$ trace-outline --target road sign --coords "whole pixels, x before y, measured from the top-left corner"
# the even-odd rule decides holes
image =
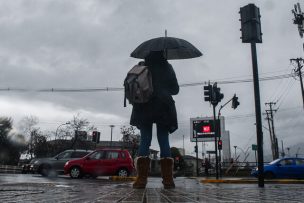
[[[214,129],[214,122],[213,117],[199,117],[197,118],[191,118],[190,121],[191,141],[194,142],[195,142],[197,138],[198,143],[199,142],[207,142],[214,141],[214,138],[215,134],[218,138],[218,133],[216,132],[219,132]],[[219,120],[216,120],[216,125],[219,129],[221,127],[220,122]]]
[[[255,151],[257,150],[257,145],[256,144],[252,144],[252,150]]]

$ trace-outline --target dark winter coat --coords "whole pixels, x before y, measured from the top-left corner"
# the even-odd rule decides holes
[[[130,124],[135,126],[140,129],[140,126],[145,123],[155,123],[163,125],[167,127],[169,134],[173,132],[178,128],[177,119],[177,115],[176,111],[175,102],[171,96],[178,94],[179,90],[179,86],[176,77],[175,73],[171,65],[165,60],[155,63],[145,62],[151,72],[152,76],[153,89],[153,95],[152,99],[148,102],[143,104],[134,104],[132,111]]]

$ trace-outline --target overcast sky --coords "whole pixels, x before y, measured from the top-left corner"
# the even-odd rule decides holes
[[[61,124],[71,119],[78,114],[87,119],[101,131],[102,140],[110,140],[110,123],[115,125],[113,133],[114,141],[121,138],[119,127],[128,125],[132,106],[123,108],[123,91],[95,92],[40,92],[36,90],[56,88],[77,89],[90,88],[121,87],[127,71],[140,60],[130,57],[130,53],[142,42],[152,38],[164,36],[166,28],[169,36],[183,38],[197,47],[204,54],[200,58],[170,61],[174,68],[180,84],[213,81],[232,81],[252,78],[252,71],[250,45],[241,43],[239,8],[253,2],[260,8],[263,37],[263,44],[257,44],[259,72],[261,77],[282,75],[291,73],[294,67],[290,63],[289,58],[303,57],[302,40],[299,36],[297,26],[293,24],[291,10],[297,1],[275,0],[252,1],[238,0],[231,1],[219,0],[208,1],[192,0],[151,0],[147,1],[133,0],[92,1],[58,0],[17,0],[13,1],[0,1],[0,65],[1,69],[0,88],[21,88],[29,91],[0,91],[0,115],[13,118],[16,129],[19,121],[25,116],[33,115],[39,117],[41,130],[55,130]],[[265,113],[265,102],[277,102],[278,112],[274,115],[275,129],[280,143],[283,139],[286,148],[302,141],[304,128],[303,107],[299,81],[292,78],[263,81],[260,84],[262,113]],[[235,111],[228,105],[222,111],[222,115],[226,117],[226,130],[230,130],[231,146],[236,145],[244,149],[256,143],[254,99],[252,82],[246,83],[224,84],[219,85],[225,96],[223,103],[231,98],[235,92],[239,98],[241,104]],[[178,111],[179,129],[170,136],[171,146],[182,147],[184,134],[186,153],[192,154],[194,143],[190,143],[190,118],[200,116],[212,116],[212,108],[203,98],[203,86],[193,86],[191,87],[181,87],[179,95],[174,97]],[[269,150],[269,133],[264,128],[264,149]],[[159,149],[155,136],[151,148]],[[263,119],[263,125],[267,127],[267,122]],[[304,8],[304,3],[300,2]]]

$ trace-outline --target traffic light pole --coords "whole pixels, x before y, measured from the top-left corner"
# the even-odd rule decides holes
[[[215,129],[217,129],[216,118],[216,106],[217,105],[213,104],[213,108],[214,122],[213,122],[215,134],[214,138],[215,140],[215,153],[216,169],[216,179],[220,178],[219,177],[218,168],[218,148],[217,144],[218,146],[217,137],[218,131]]]
[[[261,21],[260,20],[261,17],[259,8],[252,4],[248,4],[248,5],[240,8],[241,24],[241,28],[242,36],[241,38],[243,43],[250,43],[251,45],[252,64],[253,72],[254,91],[255,105],[256,120],[256,124],[258,155],[258,183],[259,187],[264,187],[264,174],[263,145],[263,138],[262,125],[261,112],[260,99],[259,84],[258,69],[257,58],[256,47],[256,43],[262,43]]]
[[[263,138],[262,125],[261,112],[260,99],[259,84],[258,69],[257,58],[256,47],[256,43],[252,41],[251,45],[252,61],[253,72],[254,90],[255,102],[256,122],[257,141],[258,153],[258,172],[259,170],[258,179],[258,183],[259,187],[264,187],[264,169],[263,148]]]
[[[196,169],[197,177],[199,177],[199,171],[198,158],[198,140],[196,135],[196,148],[195,146],[196,150]]]
[[[219,174],[221,178],[222,176],[222,172],[221,157],[221,152],[219,149]],[[231,101],[232,101],[233,98],[232,98],[228,101],[223,105],[222,104],[218,112],[218,119],[220,123],[220,117],[221,113],[220,113],[222,108],[223,108]],[[219,139],[221,139],[221,128],[219,125],[218,131]]]

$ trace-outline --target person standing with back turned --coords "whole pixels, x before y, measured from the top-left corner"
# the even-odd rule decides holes
[[[163,183],[165,189],[176,188],[173,179],[173,166],[174,162],[171,155],[169,140],[169,133],[173,133],[178,128],[176,108],[172,95],[177,95],[179,91],[179,87],[174,70],[173,69],[164,56],[165,52],[161,51],[151,52],[145,59],[144,65],[147,66],[152,75],[153,95],[151,99],[146,103],[141,103],[133,104],[132,114],[131,115],[130,124],[140,129],[141,139],[137,157],[135,162],[137,171],[137,176],[136,180],[133,184],[133,188],[145,188],[147,183],[147,179],[150,167],[149,148],[151,144],[152,136],[152,127],[154,122],[156,124],[157,132],[157,137],[160,148],[161,166],[162,183]]]

